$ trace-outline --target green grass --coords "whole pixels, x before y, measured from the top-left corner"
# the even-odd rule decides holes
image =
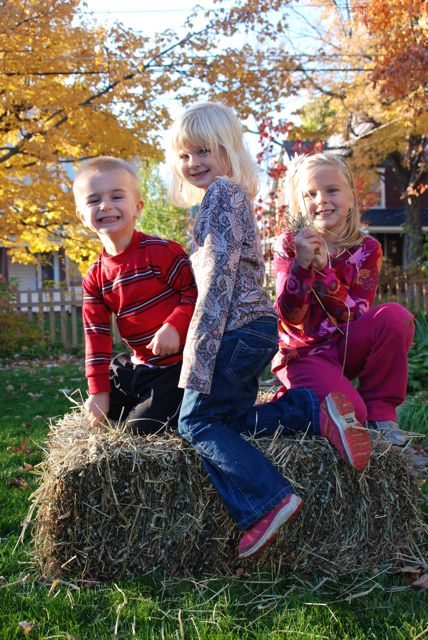
[[[0,538],[0,639],[23,639],[104,640],[118,638],[149,640],[277,640],[281,639],[302,640],[322,639],[335,640],[417,640],[427,637],[428,613],[426,593],[409,588],[400,575],[351,575],[337,582],[318,576],[290,576],[277,582],[262,576],[244,576],[220,580],[201,577],[198,581],[182,580],[153,580],[142,578],[133,582],[99,585],[61,583],[45,584],[39,580],[31,561],[31,539],[16,547],[22,521],[29,507],[29,496],[37,485],[37,478],[28,465],[35,465],[43,458],[43,446],[50,421],[68,410],[71,405],[60,389],[70,392],[86,387],[80,362],[66,361],[57,363],[34,361],[21,366],[3,366],[0,372],[0,387],[2,391],[2,413],[0,417]],[[19,624],[28,622],[27,633]]]

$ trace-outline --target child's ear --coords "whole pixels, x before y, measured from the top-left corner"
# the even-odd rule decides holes
[[[86,226],[85,219],[82,213],[76,208],[75,213],[77,218]]]
[[[134,216],[136,220],[137,219],[139,218],[144,207],[144,201],[141,197],[136,203],[136,211]]]

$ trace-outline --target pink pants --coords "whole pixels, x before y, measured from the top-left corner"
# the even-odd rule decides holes
[[[341,391],[350,399],[355,408],[357,418],[361,422],[367,420],[396,420],[396,408],[405,400],[408,374],[407,357],[413,338],[414,326],[412,314],[399,304],[390,302],[374,307],[349,325],[347,344],[345,335],[325,351],[293,360],[283,369],[277,371],[277,375],[286,388],[297,387],[311,388],[321,401],[332,391]],[[351,384],[354,379],[360,380],[358,390]],[[342,371],[346,347],[346,362]],[[279,390],[277,397],[283,394]]]

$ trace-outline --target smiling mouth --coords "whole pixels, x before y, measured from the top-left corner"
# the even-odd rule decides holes
[[[110,223],[118,221],[120,219],[119,216],[115,216],[111,215],[112,216],[107,216],[103,217],[98,220],[99,223]]]

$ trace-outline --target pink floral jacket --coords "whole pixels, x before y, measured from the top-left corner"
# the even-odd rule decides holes
[[[344,251],[336,257],[331,257],[329,265],[321,271],[302,268],[295,259],[294,243],[291,234],[287,232],[276,238],[274,249],[274,262],[276,274],[276,299],[275,306],[279,314],[280,350],[273,362],[274,372],[300,354],[314,353],[322,350],[322,346],[336,340],[345,333],[348,322],[357,318],[368,310],[373,302],[381,268],[382,254],[380,243],[370,236],[366,236],[361,244]]]

